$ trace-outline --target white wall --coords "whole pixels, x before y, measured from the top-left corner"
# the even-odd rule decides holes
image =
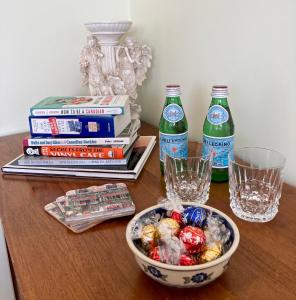
[[[154,62],[147,81],[141,89],[139,96],[143,109],[143,118],[154,125],[158,124],[164,100],[164,86],[168,83],[181,83],[183,90],[182,100],[189,124],[191,138],[201,141],[202,126],[210,101],[210,92],[212,84],[227,84],[230,89],[230,104],[236,128],[236,146],[259,146],[273,148],[284,153],[287,158],[286,173],[286,181],[296,185],[296,80],[296,0],[275,1],[255,0],[246,1],[228,0],[223,1],[217,0],[188,0],[184,1],[172,0],[130,0],[130,18],[134,23],[134,32],[153,47]]]
[[[28,115],[29,107],[45,97],[52,95],[66,95],[85,94],[89,91],[81,86],[80,82],[79,59],[80,51],[86,40],[87,32],[83,25],[87,21],[128,19],[128,0],[78,0],[74,1],[68,0],[52,0],[48,1],[30,0],[11,0],[1,3],[0,16],[0,112],[0,135],[28,130]]]

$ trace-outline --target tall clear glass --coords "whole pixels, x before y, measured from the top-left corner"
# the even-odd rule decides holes
[[[196,202],[200,204],[206,203],[209,197],[209,193],[211,177],[212,159],[212,154],[205,158],[204,159],[200,153],[200,156],[184,158],[173,158],[165,153],[164,158],[164,177],[166,185],[167,194],[167,198],[185,202],[189,201],[192,202]]]
[[[279,200],[281,196],[283,177],[283,171],[285,163],[285,157],[279,152],[269,149],[253,147],[246,147],[235,151],[234,157],[229,157],[229,180],[230,202],[231,208],[235,215],[242,219],[253,222],[266,222],[272,220],[278,212]]]

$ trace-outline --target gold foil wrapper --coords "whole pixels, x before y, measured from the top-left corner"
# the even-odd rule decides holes
[[[159,234],[160,238],[171,237],[169,236],[174,236],[178,235],[179,231],[180,231],[180,227],[179,223],[175,220],[171,218],[164,218],[160,220],[160,221],[157,229]]]
[[[145,249],[149,250],[156,246],[156,241],[158,237],[158,233],[156,228],[154,225],[150,224],[143,227],[141,238],[142,243]]]
[[[201,262],[204,263],[212,261],[216,259],[220,256],[222,255],[222,246],[220,243],[216,243],[212,246],[207,246],[205,251],[204,251],[200,257]]]

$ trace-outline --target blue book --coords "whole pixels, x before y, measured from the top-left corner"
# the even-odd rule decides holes
[[[69,116],[29,116],[29,123],[31,136],[43,138],[47,137],[66,138],[84,138],[88,137],[95,138],[105,137],[107,138],[116,137],[130,124],[131,120],[130,108],[129,105],[125,113],[121,115],[119,115],[85,116],[87,115]]]

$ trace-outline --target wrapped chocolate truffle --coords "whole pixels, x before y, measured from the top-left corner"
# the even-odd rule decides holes
[[[144,249],[149,250],[156,246],[157,242],[158,234],[157,230],[155,226],[151,224],[147,225],[142,228],[141,239]]]
[[[199,263],[198,256],[193,255],[189,255],[183,254],[180,256],[179,265],[184,266],[188,266],[195,265]]]
[[[164,218],[160,220],[158,225],[157,228],[160,238],[161,239],[167,239],[171,237],[172,236],[177,236],[180,230],[180,226],[177,221],[171,218]]]
[[[207,219],[207,214],[205,209],[201,207],[188,207],[184,210],[183,215],[183,221],[185,225],[191,225],[195,226],[202,227],[205,225],[206,217]]]
[[[176,265],[178,265],[181,256],[186,250],[183,243],[177,238],[177,237],[173,236],[169,239],[164,240],[166,241],[161,241],[158,246],[152,249],[149,254],[149,257],[155,260],[166,263]]]
[[[217,243],[219,242],[215,243],[210,246],[206,246],[206,248],[203,252],[200,257],[200,262],[203,263],[209,262],[214,260],[221,256],[222,254],[222,247],[221,243]]]
[[[170,218],[171,218],[177,221],[180,226],[184,226],[182,213],[178,211],[174,210],[172,211],[171,212]]]
[[[179,236],[180,240],[184,243],[186,250],[191,254],[195,254],[200,252],[204,249],[206,242],[206,237],[202,229],[201,229],[197,227],[189,226],[185,226],[180,232]]]

